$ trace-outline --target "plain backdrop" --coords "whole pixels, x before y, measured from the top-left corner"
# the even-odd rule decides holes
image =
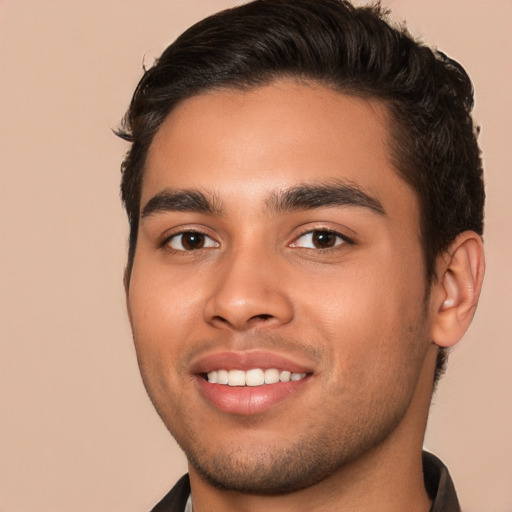
[[[122,279],[128,227],[118,197],[119,165],[127,146],[112,134],[123,114],[142,71],[184,29],[207,14],[236,3],[230,0],[0,0],[1,81],[0,286],[0,510],[6,512],[132,512],[149,510],[187,468],[183,456],[153,410],[140,381],[124,305]],[[385,0],[397,21],[405,20],[413,33],[459,60],[473,78],[476,91],[476,119],[480,125],[488,191],[486,243],[488,268],[481,303],[471,330],[452,353],[448,371],[435,398],[425,444],[450,467],[465,512],[512,512],[512,148],[511,127],[512,0]]]

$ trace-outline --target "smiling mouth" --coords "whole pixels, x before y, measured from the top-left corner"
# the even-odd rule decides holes
[[[290,358],[269,352],[257,351],[249,352],[224,352],[211,354],[202,358],[191,366],[192,373],[195,377],[200,393],[208,403],[220,412],[238,416],[252,416],[261,414],[301,394],[308,387],[307,383],[314,374],[313,369]]]
[[[301,373],[291,372],[287,370],[280,370],[276,368],[265,369],[257,368],[246,370],[228,369],[220,369],[208,372],[205,376],[208,383],[224,385],[235,387],[246,387],[244,386],[254,387],[293,381],[299,381],[306,377],[307,373]]]

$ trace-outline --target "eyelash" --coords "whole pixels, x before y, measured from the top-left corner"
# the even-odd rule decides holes
[[[302,248],[318,251],[327,251],[334,250],[340,246],[345,244],[354,245],[354,240],[350,238],[344,234],[329,228],[324,228],[320,227],[318,228],[310,229],[302,233],[294,239],[294,241],[289,245],[292,247],[301,247],[296,245],[297,241],[306,236],[311,234],[312,238],[315,233],[318,234],[322,233],[335,236],[340,241],[335,241],[335,245],[331,247],[319,248],[321,247],[304,247]]]
[[[174,233],[163,240],[161,247],[167,250],[171,251],[175,253],[182,253],[193,252],[201,249],[205,249],[214,248],[221,245],[209,235],[202,231],[194,229],[189,229],[175,233]],[[171,242],[176,239],[182,238],[181,245],[184,248],[183,237],[186,235],[194,235],[204,237],[204,243],[208,243],[207,247],[203,246],[196,248],[187,249],[185,248],[181,249],[175,248],[171,246]]]
[[[288,246],[294,248],[302,248],[319,252],[325,252],[333,250],[345,244],[353,245],[354,241],[343,233],[327,228],[320,228],[310,229],[298,235]],[[202,231],[194,229],[190,229],[175,233],[165,238],[161,245],[162,248],[177,254],[181,254],[193,252],[203,249],[217,248],[221,245],[209,235]],[[309,235],[313,237],[315,233],[331,235],[336,238],[334,245],[329,247],[303,247],[297,243],[300,239]],[[200,247],[188,249],[184,247],[183,237],[181,243],[181,248],[172,247],[171,242],[175,239],[186,236],[184,235],[197,235],[203,237],[203,242]],[[205,247],[204,243],[208,244]]]

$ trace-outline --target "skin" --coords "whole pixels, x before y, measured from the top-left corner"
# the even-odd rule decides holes
[[[161,417],[188,457],[195,512],[233,510],[403,510],[428,511],[430,504],[422,483],[421,448],[432,388],[436,349],[432,337],[443,330],[435,317],[446,297],[441,283],[428,295],[419,232],[419,211],[415,194],[397,175],[390,161],[386,108],[377,101],[349,97],[316,84],[285,80],[247,91],[219,90],[187,99],[175,108],[158,131],[149,151],[142,190],[140,230],[127,298],[138,359],[145,386]],[[222,411],[205,398],[193,369],[202,357],[220,352],[249,353],[256,350],[285,357],[308,368],[308,376],[298,392],[261,412],[244,414]],[[359,203],[285,209],[274,200],[284,192],[305,184],[312,187],[321,184],[355,187],[377,203],[382,211]],[[198,190],[212,203],[211,212],[180,206],[181,211],[152,199],[172,190]],[[315,245],[310,233],[334,233],[325,247]],[[187,234],[200,232],[198,248],[193,249]]]

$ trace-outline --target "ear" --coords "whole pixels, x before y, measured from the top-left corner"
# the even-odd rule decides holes
[[[478,234],[472,231],[465,231],[458,236],[448,249],[437,260],[436,270],[437,280],[432,285],[430,305],[432,314],[432,330],[431,334],[433,342],[440,347],[449,347],[457,343],[462,337],[468,328],[471,322],[478,303],[485,269],[485,264],[482,239]]]

